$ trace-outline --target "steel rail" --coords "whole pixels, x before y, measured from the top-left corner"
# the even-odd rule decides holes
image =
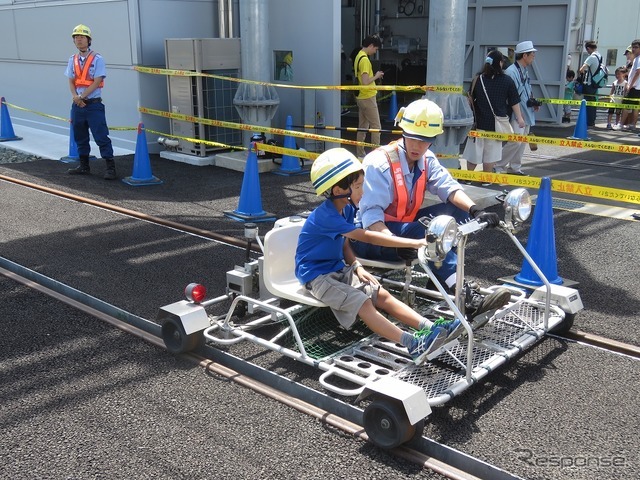
[[[220,242],[243,248],[247,248],[247,241],[233,237],[194,227],[136,211],[116,206],[77,195],[54,189],[11,177],[0,175],[0,179],[11,183],[47,193],[74,201],[94,206],[130,217],[140,219],[152,223],[157,224]],[[251,243],[250,250],[256,253],[261,253],[260,247]]]
[[[247,241],[224,235],[172,221],[105,203],[39,185],[11,177],[0,175],[0,179],[15,184],[90,205],[156,224],[168,227],[179,231],[201,236],[205,238],[243,248],[247,248]],[[549,334],[558,338],[563,338],[583,344],[626,355],[631,357],[640,359],[640,347],[584,332],[572,330],[562,335]],[[260,246],[251,244],[251,251],[261,254]],[[534,154],[530,156],[545,157],[544,155]]]
[[[548,334],[557,338],[567,339],[577,343],[611,352],[621,354],[636,359],[640,360],[640,347],[635,345],[625,343],[590,333],[577,330],[570,330],[562,334]]]

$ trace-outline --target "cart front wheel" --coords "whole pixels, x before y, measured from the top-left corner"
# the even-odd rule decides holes
[[[164,321],[162,325],[162,337],[168,351],[174,354],[179,354],[188,352],[194,350],[198,345],[200,338],[198,333],[187,335],[182,324],[178,319],[171,318]]]
[[[416,435],[421,435],[424,427],[424,421],[422,420],[415,425],[411,425],[404,409],[400,402],[387,399],[376,399],[365,408],[363,418],[364,428],[371,442],[380,447],[386,449],[394,448],[413,439]]]

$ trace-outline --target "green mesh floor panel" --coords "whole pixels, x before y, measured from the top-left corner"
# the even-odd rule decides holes
[[[309,356],[317,360],[328,357],[348,347],[362,339],[373,334],[363,322],[358,321],[350,331],[342,328],[329,308],[312,308],[303,311],[293,316],[306,351]],[[290,333],[283,338],[282,345],[298,352],[297,345],[292,334]]]

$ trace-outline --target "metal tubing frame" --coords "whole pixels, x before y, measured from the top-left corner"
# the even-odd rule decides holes
[[[289,311],[266,302],[240,295],[234,299],[224,320],[204,330],[203,335],[208,339],[218,344],[229,345],[237,343],[243,340],[247,340],[300,362],[324,370],[324,374],[320,377],[322,385],[329,390],[345,396],[357,396],[368,383],[377,379],[379,375],[372,375],[365,377],[353,374],[328,362],[311,358],[307,353],[294,321]],[[231,326],[229,320],[236,306],[241,301],[256,305],[266,311],[282,315],[288,322],[299,352],[287,348],[252,334],[241,328]],[[361,386],[356,389],[344,389],[331,385],[326,381],[332,374]],[[212,334],[217,330],[232,335],[236,338],[221,338]],[[263,317],[253,322],[254,327],[259,321],[266,322],[270,317]]]

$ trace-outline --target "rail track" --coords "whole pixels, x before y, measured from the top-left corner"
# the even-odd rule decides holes
[[[289,385],[291,390],[287,391],[271,386],[279,383],[274,379],[277,375],[238,359],[214,348],[205,346],[198,354],[189,354],[188,358],[213,375],[223,376],[257,392],[275,399],[334,427],[366,441],[367,437],[359,421],[362,413],[360,409],[319,394],[306,387]],[[136,316],[42,275],[0,258],[0,274],[43,292],[58,300],[75,307],[157,346],[165,348],[160,336],[160,326],[154,322]],[[394,449],[393,453],[407,460],[451,478],[518,478],[486,463],[424,437],[410,446]],[[114,212],[216,242],[241,248],[247,248],[246,241],[189,226],[130,210],[4,176],[0,176],[0,181],[5,181]],[[573,330],[561,337],[588,346],[640,359],[640,347]],[[254,252],[259,253],[258,247],[251,247]]]
[[[201,238],[245,249],[249,248],[253,252],[258,254],[262,253],[258,245],[247,245],[246,240],[237,238],[198,228],[132,210],[54,189],[6,176],[0,174],[0,181],[7,181],[28,188],[40,191],[63,198],[117,213],[187,234],[197,236]],[[640,347],[590,333],[573,329],[563,335],[554,335],[555,337],[573,341],[585,345],[628,356],[634,358],[640,359]],[[633,167],[639,170],[640,167]]]

